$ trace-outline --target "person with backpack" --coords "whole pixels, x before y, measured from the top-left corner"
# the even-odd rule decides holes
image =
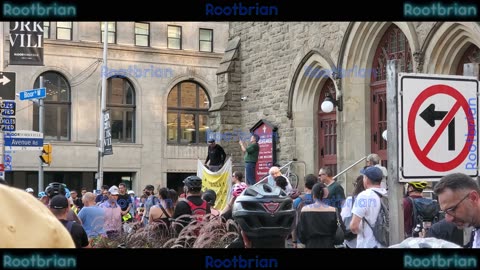
[[[350,229],[350,224],[353,216],[352,209],[358,195],[365,190],[363,183],[363,175],[359,175],[354,183],[354,189],[352,195],[347,198],[343,206],[342,205],[341,217],[346,227],[345,236],[345,246],[348,248],[356,248],[357,244],[356,237],[357,239],[357,235],[353,233]]]
[[[176,226],[175,228],[178,233],[193,220],[191,216],[195,216],[197,221],[201,221],[203,216],[210,213],[210,207],[206,201],[201,198],[202,179],[197,176],[189,176],[183,180],[184,185],[184,189],[186,194],[186,198],[178,201],[174,211],[173,218],[177,220],[182,226]],[[191,217],[185,217],[184,215],[189,216]]]
[[[353,216],[350,225],[350,230],[357,235],[357,248],[366,248],[385,247],[389,245],[388,240],[389,235],[388,224],[388,208],[387,193],[386,189],[380,187],[383,176],[382,171],[376,167],[367,167],[360,172],[363,174],[363,184],[366,189],[357,196],[355,204],[353,206],[352,212]]]
[[[317,183],[317,178],[314,174],[310,174],[305,176],[305,180],[304,193],[295,199],[293,203],[293,207],[296,211],[296,216],[295,227],[296,225],[297,227],[300,216],[301,210],[305,205],[308,205],[314,203],[313,197],[312,194],[312,190],[313,186]],[[292,240],[293,246],[294,248],[298,247],[300,243],[298,239],[296,234],[296,230],[294,229],[292,233]]]
[[[50,210],[61,223],[66,227],[72,238],[75,244],[75,248],[86,248],[90,247],[90,246],[87,234],[81,225],[73,221],[67,221],[67,215],[70,210],[68,200],[64,195],[55,195],[50,201]]]
[[[405,238],[412,237],[420,237],[419,232],[426,231],[430,228],[432,224],[438,221],[439,207],[437,202],[431,199],[423,198],[422,194],[427,185],[427,181],[416,181],[407,183],[407,196],[403,198],[404,220],[404,228]]]

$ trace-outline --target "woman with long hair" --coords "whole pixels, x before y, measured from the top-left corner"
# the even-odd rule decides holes
[[[305,244],[306,248],[334,248],[334,240],[337,228],[337,217],[336,208],[328,205],[323,201],[327,193],[327,189],[324,183],[316,183],[312,189],[312,195],[315,202],[313,204],[305,205],[301,210],[299,222],[297,226],[297,235],[300,241]]]

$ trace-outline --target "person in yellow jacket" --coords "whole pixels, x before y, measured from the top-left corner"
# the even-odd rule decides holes
[[[4,185],[0,185],[0,212],[4,218],[0,219],[0,248],[75,248],[72,238],[67,230],[50,211],[49,209],[33,196],[23,190]]]

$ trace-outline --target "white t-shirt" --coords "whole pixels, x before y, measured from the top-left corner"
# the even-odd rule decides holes
[[[374,191],[374,190],[378,192],[383,195],[387,194],[387,191],[383,188],[369,188],[358,195],[353,206],[352,213],[361,218],[362,218],[359,228],[359,232],[357,235],[357,248],[367,248],[382,247],[376,240],[373,234],[373,232],[369,225],[363,221],[363,216],[369,222],[372,227],[374,227],[375,223],[381,207],[381,203],[380,198]]]

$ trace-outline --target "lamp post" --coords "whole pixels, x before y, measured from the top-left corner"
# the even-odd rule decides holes
[[[338,73],[334,72],[332,75],[332,80],[334,84],[335,88],[336,99],[333,98],[332,93],[328,93],[325,98],[321,105],[321,110],[326,113],[329,113],[333,111],[334,107],[337,107],[338,112],[343,110],[343,105],[341,87],[341,77]]]

